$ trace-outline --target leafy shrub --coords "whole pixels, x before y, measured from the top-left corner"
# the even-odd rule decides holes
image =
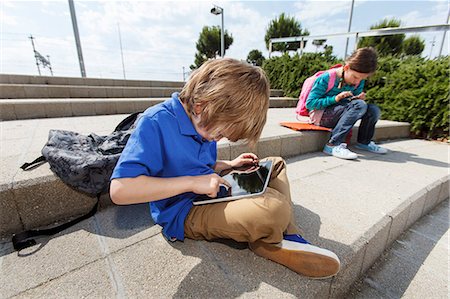
[[[432,60],[427,60],[417,57],[410,57],[403,60],[396,58],[388,57],[380,60],[380,69],[372,79],[368,87],[367,95],[368,101],[378,104],[382,111],[382,118],[397,121],[403,121],[411,123],[411,132],[422,137],[431,138],[448,136],[449,132],[448,122],[449,114],[449,98],[450,94],[449,87],[449,64],[450,60],[448,56]]]
[[[366,83],[367,101],[379,105],[382,111],[382,119],[410,122],[412,133],[426,138],[449,137],[449,101],[450,95],[449,84],[450,72],[449,68],[450,62],[450,57],[448,56],[432,60],[426,60],[417,56],[402,58],[389,56],[380,58],[377,71]],[[304,80],[319,70],[324,70],[337,63],[343,63],[333,56],[320,53],[307,53],[302,56],[296,55],[290,57],[287,53],[282,56],[266,60],[263,67],[269,78],[272,88],[283,89],[287,96],[298,97],[301,86]]]
[[[271,88],[282,89],[286,96],[294,97],[298,97],[300,92],[301,87],[304,81],[313,74],[321,70],[327,69],[331,66],[339,62],[334,56],[321,53],[306,53],[301,56],[296,53],[292,57],[286,53],[281,56],[264,60],[263,69],[264,69],[271,83]]]

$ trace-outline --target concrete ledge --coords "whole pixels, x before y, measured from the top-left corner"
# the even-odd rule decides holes
[[[43,118],[51,118],[73,116],[102,115],[106,115],[126,113],[132,113],[138,111],[142,111],[167,99],[168,98],[75,98],[73,99],[63,98],[53,99],[8,99],[0,100],[0,120],[13,120]],[[270,108],[286,108],[295,107],[298,99],[282,97],[283,98],[270,98]],[[102,95],[106,95],[109,91],[98,87],[96,90],[98,96]]]
[[[43,119],[3,122],[2,144],[4,148],[2,160],[5,171],[0,181],[5,187],[0,193],[1,201],[14,199],[19,217],[22,221],[22,225],[18,226],[16,222],[5,222],[1,230],[2,234],[6,235],[17,231],[17,227],[34,227],[45,225],[80,212],[73,207],[78,205],[82,210],[89,209],[84,205],[80,205],[80,194],[63,185],[50,171],[48,164],[43,165],[32,171],[22,171],[18,167],[25,162],[29,162],[40,155],[40,151],[47,139],[49,129],[63,129],[75,131],[86,134],[93,132],[100,134],[107,134],[126,116],[120,115],[92,116],[56,119]],[[320,151],[329,137],[329,133],[312,131],[296,132],[280,126],[278,120],[288,120],[295,118],[293,109],[269,109],[268,121],[264,129],[261,139],[253,150],[241,142],[231,143],[225,140],[219,142],[218,154],[220,159],[231,159],[244,152],[252,151],[262,158],[269,156],[278,156],[289,157],[317,151]],[[64,99],[72,105],[72,111],[82,114],[111,113],[117,113],[117,106],[113,105],[99,106],[86,104],[91,100],[80,99],[76,102]],[[385,130],[390,131],[379,136],[390,136],[394,138],[404,138],[409,135],[404,133],[408,131],[409,125],[405,123],[400,123],[380,121],[377,130]],[[57,105],[41,105],[37,108],[27,109],[25,103],[30,100],[21,100],[24,104],[20,106],[23,110],[15,113],[46,113],[51,109],[62,114],[70,112]],[[35,210],[42,210],[47,211],[46,215],[39,215],[35,217]],[[132,108],[144,108],[139,106],[140,101],[132,102],[136,105]],[[11,203],[0,203],[10,209]],[[110,111],[99,111],[105,107],[110,107]],[[56,202],[66,203],[65,207],[57,204]],[[88,203],[93,204],[88,199],[82,199]],[[33,199],[29,198],[28,194],[33,194]],[[116,102],[124,103],[121,99]],[[146,106],[148,102],[142,101]],[[435,203],[430,201],[430,205]]]
[[[67,297],[68,293],[83,297],[94,293],[99,297],[110,295],[110,290],[119,282],[124,296],[141,295],[148,297],[206,297],[235,297],[243,296],[269,298],[288,298],[292,297],[311,298],[342,298],[349,288],[398,235],[408,227],[409,218],[426,214],[426,206],[437,205],[442,198],[448,198],[448,145],[418,140],[398,140],[384,143],[391,153],[381,156],[359,152],[361,158],[357,161],[344,161],[318,153],[311,153],[287,159],[288,174],[292,192],[295,216],[305,235],[312,243],[333,250],[341,258],[341,272],[335,278],[317,281],[306,279],[276,264],[256,256],[245,247],[235,248],[237,244],[226,245],[215,242],[190,241],[171,243],[164,240],[160,232],[160,227],[148,222],[148,208],[146,204],[123,207],[116,206],[101,210],[97,215],[62,233],[53,237],[32,256],[20,257],[10,250],[10,243],[4,243],[1,269],[11,274],[0,279],[6,296],[11,297],[15,295],[44,297],[50,293],[59,297]],[[80,279],[86,282],[86,288],[77,287],[73,291],[56,287],[61,284],[68,285]],[[226,158],[237,145],[221,142],[219,155]],[[279,151],[277,137],[266,137],[261,141],[275,152]],[[142,278],[150,279],[146,285],[159,287],[142,287]],[[115,273],[112,281],[105,273]],[[410,176],[411,171],[421,175]],[[206,278],[210,283],[204,284]]]
[[[68,77],[42,76],[20,75],[4,74],[0,74],[0,84],[35,84],[58,85],[79,85],[100,86],[145,87],[173,87],[180,88],[184,86],[185,82],[177,81],[166,81],[144,80],[132,80],[114,79],[92,78]]]
[[[145,86],[116,86],[88,85],[88,81],[85,85],[56,85],[34,84],[0,84],[0,99],[22,99],[45,98],[82,98],[86,97],[91,98],[103,98],[112,97],[116,98],[121,97],[170,97],[173,92],[180,92],[182,88],[178,87],[153,86],[149,87]],[[270,96],[275,97],[283,97],[283,90],[272,90],[270,92]]]

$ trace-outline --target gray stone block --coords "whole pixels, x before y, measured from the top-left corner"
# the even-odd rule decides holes
[[[0,238],[9,237],[14,233],[23,230],[23,228],[17,209],[15,202],[14,195],[11,191],[5,188],[1,188],[4,189],[0,191]]]
[[[89,100],[77,100],[71,102],[72,111],[74,116],[82,116],[95,115],[96,111],[95,110],[95,105]]]
[[[439,201],[439,197],[441,189],[442,184],[440,180],[432,183],[426,187],[427,191],[427,195],[422,213],[422,216],[427,214],[437,205]]]
[[[409,227],[419,219],[422,215],[422,214],[427,196],[426,188],[423,188],[411,196],[410,196],[409,200],[411,201],[411,205],[407,220],[405,229]]]
[[[24,85],[18,84],[1,84],[0,87],[0,98],[5,99],[13,99],[26,98],[25,94]]]
[[[47,87],[48,93],[48,97],[51,98],[69,98],[71,95],[71,88],[73,87],[66,85],[65,86],[63,85],[59,86],[55,85],[50,85]]]
[[[137,89],[134,87],[125,87],[122,89],[123,97],[126,98],[137,98],[138,96]]]
[[[270,92],[270,97],[283,97],[284,95],[284,94],[283,90],[279,89],[271,89]]]
[[[31,100],[23,99],[23,100],[16,102],[14,109],[15,109],[16,119],[20,119],[46,118],[46,113],[44,105],[36,105],[36,100]]]
[[[363,236],[364,239],[367,240],[363,263],[360,275],[366,272],[369,268],[374,263],[387,247],[388,236],[391,225],[391,217],[383,217],[380,221],[370,228]]]
[[[442,184],[439,196],[439,202],[445,201],[444,200],[449,198],[449,191],[450,193],[449,186],[449,177],[447,174],[445,177],[441,179],[441,182]]]
[[[95,111],[96,115],[105,115],[116,114],[117,112],[115,102],[113,102],[105,100],[96,100],[98,101],[94,101]]]
[[[123,88],[121,87],[107,87],[106,89],[107,97],[110,98],[122,98],[123,96]]]
[[[153,96],[159,96],[159,94],[157,95],[153,93],[153,89],[152,88],[140,87],[136,87],[137,97],[140,98],[149,98]]]
[[[284,98],[286,97],[281,98],[271,97],[269,100],[269,107],[272,108],[293,108],[297,106],[298,100],[297,98]]]
[[[405,231],[409,215],[413,203],[411,200],[407,200],[402,203],[388,215],[391,219],[391,224],[388,238],[386,247],[388,247]]]
[[[360,277],[360,273],[362,268],[365,250],[364,249],[355,251],[351,250],[346,256],[348,258],[344,260],[343,264],[341,259],[341,270],[335,278],[333,278],[331,287],[330,298],[343,298],[343,296],[351,285]],[[345,262],[346,260],[349,262]]]
[[[15,105],[16,101],[12,100],[4,100],[0,102],[0,120],[4,121],[9,120],[13,120],[17,119],[15,112]]]
[[[43,105],[46,112],[46,117],[52,118],[59,117],[66,117],[71,116],[73,115],[71,103],[68,101],[62,100],[48,101],[46,101]]]
[[[248,153],[248,152],[256,154],[258,157],[259,155],[256,147],[252,147],[248,145],[241,141],[237,141],[239,142],[234,142],[230,143],[230,159],[234,159],[243,153]]]
[[[50,96],[49,90],[48,89],[46,85],[24,85],[23,89],[24,89],[26,99],[27,98],[49,98]]]
[[[302,136],[298,133],[293,133],[288,135],[284,135],[280,137],[281,145],[281,156],[284,158],[300,155],[302,152],[301,147],[302,143]]]
[[[257,148],[258,156],[260,159],[267,157],[276,156],[276,157],[281,156],[281,138],[279,137],[267,137],[259,140],[257,144]]]
[[[220,144],[220,142],[217,146],[217,159],[220,160],[231,160],[231,151],[230,146],[228,143],[224,143]]]
[[[132,113],[137,111],[135,103],[137,102],[133,99],[124,99],[126,98],[116,101],[116,110],[118,114],[125,113]]]
[[[47,77],[46,82],[50,85],[69,85],[70,81],[70,78],[64,77],[56,77],[50,76],[52,77]]]
[[[49,177],[16,182],[12,190],[16,199],[16,203],[19,215],[22,220],[25,229],[30,229],[50,224],[56,221],[87,213],[94,205],[96,199],[83,194],[74,190],[66,185],[60,180],[55,177]],[[47,200],[42,200],[44,198]]]
[[[89,98],[89,87],[81,86],[71,86],[70,89],[70,97],[73,98]]]
[[[106,98],[107,96],[106,92],[106,88],[104,87],[90,86],[88,90],[88,94],[90,98]]]
[[[310,152],[321,151],[326,143],[329,139],[329,133],[325,132],[304,131],[300,133],[302,137],[300,142],[301,144],[300,148],[301,150],[301,154],[309,153]]]
[[[155,105],[153,104],[155,103],[151,101],[146,99],[141,99],[143,100],[137,100],[134,104],[137,113],[139,111],[144,111],[151,106]]]

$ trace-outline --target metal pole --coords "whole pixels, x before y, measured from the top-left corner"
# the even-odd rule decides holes
[[[447,30],[445,30],[443,34],[443,36],[439,52],[439,56],[438,54],[439,58],[442,54],[443,47],[444,43]],[[448,24],[449,23],[450,15],[450,7],[449,9],[446,23]]]
[[[121,34],[120,27],[119,23],[117,23],[118,27],[119,39],[120,44],[121,58],[122,62],[123,76],[125,80],[126,78],[125,70],[124,66],[124,62],[122,46]]]
[[[269,58],[271,58],[272,48],[272,42],[270,38],[269,43]]]
[[[82,77],[86,77],[86,73],[84,65],[84,63],[81,46],[78,29],[74,5],[73,0],[68,0],[71,16],[74,33],[76,44],[79,62]]]
[[[33,51],[33,52],[35,56],[36,63],[39,75],[41,75],[40,68],[39,69],[39,64],[35,48],[33,39],[35,38],[31,35],[29,36],[31,37],[29,37],[32,43]]]
[[[53,73],[50,61],[50,56],[48,55],[46,56],[49,63],[49,66],[48,66],[52,76],[53,76]]]
[[[302,38],[300,42],[300,55],[301,57],[303,53],[304,43],[304,39]]]
[[[351,10],[350,13],[349,20],[348,31],[346,32],[350,32],[351,28],[352,19],[354,4],[354,0],[352,0]],[[346,59],[347,58],[348,48],[349,39],[347,36],[346,43],[344,59]]]
[[[225,47],[224,42],[224,10],[225,9],[221,8],[221,56],[223,59],[225,50],[224,45]]]
[[[183,73],[183,82],[185,82],[185,68],[183,65],[182,69]]]
[[[431,41],[431,45],[429,59],[431,59],[432,52],[433,48],[435,45],[435,36],[433,36],[433,40]]]

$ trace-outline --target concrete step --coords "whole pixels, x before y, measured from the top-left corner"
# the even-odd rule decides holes
[[[81,195],[65,185],[50,171],[47,163],[31,171],[23,171],[18,167],[26,162],[30,162],[40,155],[40,151],[47,140],[49,129],[64,129],[86,134],[93,132],[99,135],[108,135],[126,115],[111,115],[109,116],[96,116],[44,119],[36,119],[1,122],[2,130],[1,142],[2,146],[2,171],[0,177],[0,235],[7,235],[24,229],[28,229],[45,225],[88,211],[93,202],[92,198]],[[297,132],[278,125],[283,121],[295,121],[294,109],[270,108],[268,115],[268,120],[256,149],[250,149],[239,143],[230,143],[224,139],[219,142],[219,159],[226,159],[235,158],[238,154],[251,150],[261,157],[274,156],[288,157],[321,150],[330,135],[326,132],[313,132],[309,131]],[[381,140],[409,137],[409,124],[386,121],[379,121],[374,139]],[[353,137],[357,137],[357,123]]]
[[[133,80],[115,79],[93,78],[69,77],[45,76],[20,75],[6,74],[0,74],[0,84],[21,84],[25,85],[29,84],[48,85],[66,85],[89,86],[111,86],[134,87],[171,87],[180,88],[184,86],[185,82],[179,81],[168,81],[146,80]]]
[[[48,118],[79,116],[104,115],[131,113],[138,111],[142,111],[149,107],[164,101],[167,97],[162,98],[74,98],[30,99],[6,99],[0,100],[0,120],[18,120],[25,119]],[[296,107],[298,99],[285,97],[270,97],[270,108],[283,108]]]
[[[382,156],[360,152],[357,161],[342,160],[319,153],[311,153],[289,158],[287,164],[296,220],[305,232],[305,237],[315,244],[333,250],[341,258],[342,268],[336,277],[324,280],[308,280],[281,266],[256,256],[243,244],[224,242],[185,241],[172,243],[165,241],[160,232],[160,227],[151,222],[147,204],[127,206],[115,206],[103,209],[93,217],[51,238],[41,238],[38,245],[19,255],[14,252],[10,242],[6,241],[0,245],[0,261],[2,297],[103,297],[114,298],[133,297],[166,298],[174,297],[221,298],[251,297],[266,298],[342,298],[349,288],[405,229],[449,196],[448,159],[448,148],[447,144],[418,140],[396,140],[383,143],[391,152]],[[269,146],[270,133],[266,135],[257,149],[279,155],[291,141],[297,150],[323,133],[319,132],[295,133],[300,142],[285,140],[283,133],[278,136],[281,147]],[[222,143],[222,148],[230,148],[221,156],[232,155],[241,151]],[[38,212],[39,207],[29,203],[29,207],[44,216],[46,210]],[[46,185],[41,188],[53,193],[52,186]],[[35,197],[37,193],[28,191],[28,198]]]
[[[158,86],[154,87],[135,87],[113,86],[101,86],[79,85],[57,85],[35,84],[0,84],[0,99],[17,99],[50,98],[131,98],[170,97],[173,92],[180,92],[183,87],[162,87]],[[272,89],[270,94],[271,96],[278,97],[283,96],[283,91]]]
[[[449,203],[447,199],[427,215],[422,217],[419,221],[404,232],[392,245],[389,249],[384,252],[363,278],[352,286],[346,298],[448,298],[449,262],[448,264],[449,250]]]

